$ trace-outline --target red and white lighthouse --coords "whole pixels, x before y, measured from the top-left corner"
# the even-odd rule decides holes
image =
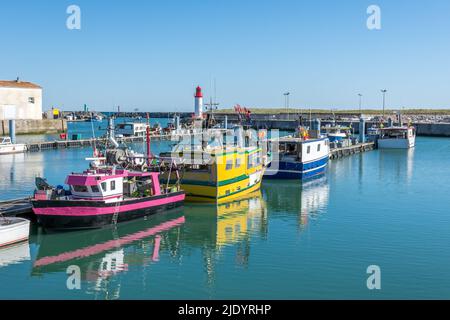
[[[196,89],[195,100],[195,116],[198,117],[203,117],[203,97],[202,90],[200,86],[199,85]]]

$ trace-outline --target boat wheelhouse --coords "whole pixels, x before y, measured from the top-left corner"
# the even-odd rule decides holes
[[[378,149],[407,149],[415,147],[416,129],[412,126],[404,126],[400,127],[392,126],[393,127],[380,128],[380,136],[378,140]]]
[[[33,210],[39,223],[46,229],[78,229],[97,228],[149,215],[181,205],[184,201],[185,195],[178,185],[161,185],[159,179],[159,172],[130,171],[123,169],[113,169],[88,170],[79,174],[70,174],[65,181],[70,190],[66,190],[61,187],[53,188],[41,179],[37,184],[38,188],[32,201]]]
[[[142,137],[146,136],[147,124],[138,122],[127,122],[125,123],[121,123],[116,125],[115,132],[117,135],[121,135],[125,137]]]
[[[24,153],[27,149],[27,148],[25,144],[13,144],[10,137],[0,137],[0,155],[3,154]]]
[[[380,128],[373,126],[367,129],[367,141],[372,142],[376,142],[380,136]]]
[[[330,152],[329,139],[324,137],[313,139],[309,139],[293,137],[286,137],[278,140],[272,144],[272,161],[265,174],[265,179],[307,179],[324,173],[328,164]]]

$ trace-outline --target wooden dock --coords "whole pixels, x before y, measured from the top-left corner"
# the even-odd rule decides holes
[[[373,142],[369,142],[365,143],[359,143],[351,146],[339,148],[335,148],[330,150],[330,159],[338,159],[356,154],[364,152],[371,151],[375,149],[375,143]]]
[[[6,216],[10,216],[28,215],[32,213],[32,208],[30,198],[20,198],[22,199],[17,199],[2,201],[0,201],[0,215]]]

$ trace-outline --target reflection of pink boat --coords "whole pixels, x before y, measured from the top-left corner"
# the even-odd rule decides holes
[[[109,169],[105,170],[88,170],[80,174],[70,174],[65,182],[70,186],[70,190],[65,190],[60,187],[56,189],[45,185],[35,192],[35,196],[32,201],[33,209],[39,223],[45,228],[58,230],[96,228],[149,215],[181,205],[185,198],[185,193],[177,187],[167,188],[160,186],[158,172],[137,172],[120,169]]]
[[[96,244],[79,249],[50,256],[43,257],[35,261],[34,267],[42,267],[54,264],[67,262],[72,260],[85,258],[99,254],[107,251],[123,247],[134,242],[147,238],[172,229],[185,223],[185,217],[183,216],[160,224],[154,227],[115,239],[102,243]],[[159,251],[159,241],[155,242],[158,247],[155,251],[153,259],[157,260],[158,251]]]

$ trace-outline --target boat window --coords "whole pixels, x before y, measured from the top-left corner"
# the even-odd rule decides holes
[[[184,168],[185,172],[190,172],[194,171],[197,172],[201,171],[210,172],[211,168],[211,166],[209,165],[204,165],[194,164],[190,164],[192,165],[188,165]]]
[[[317,151],[320,152],[321,148],[321,144],[319,143],[317,147]]]
[[[72,186],[74,191],[77,192],[88,192],[88,190],[87,186],[81,186],[76,185]]]
[[[247,167],[248,169],[253,168],[254,164],[253,163],[253,155],[248,155],[247,162]]]
[[[106,182],[102,182],[104,183],[101,183],[101,187],[104,193],[105,192],[107,191],[107,186]]]
[[[292,155],[296,154],[296,144],[287,144],[286,146],[286,150],[287,154],[291,154]]]
[[[93,193],[99,193],[100,191],[98,186],[91,186],[91,189]]]
[[[110,190],[112,191],[116,189],[116,183],[113,179],[113,181],[111,181],[110,186]]]
[[[35,98],[33,97],[29,97],[28,100],[29,103],[34,104],[35,102]]]
[[[233,167],[233,160],[227,160],[226,165],[226,170],[231,170]]]
[[[235,163],[235,168],[240,168],[241,164],[241,158],[236,158]]]
[[[307,154],[309,154],[311,150],[311,146],[307,146]]]

